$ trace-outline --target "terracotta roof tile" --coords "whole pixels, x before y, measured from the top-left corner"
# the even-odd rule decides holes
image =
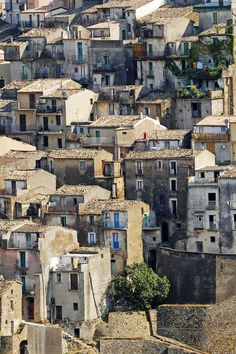
[[[83,148],[79,149],[63,149],[53,150],[49,153],[48,157],[50,158],[59,159],[94,159],[101,151],[105,151],[104,150],[88,149]]]

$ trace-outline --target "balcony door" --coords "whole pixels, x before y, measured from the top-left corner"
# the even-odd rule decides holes
[[[20,114],[19,118],[20,122],[20,131],[26,131],[26,115],[24,114]]]
[[[43,122],[44,130],[48,131],[49,126],[48,123],[48,117],[43,117]]]
[[[115,228],[119,228],[119,213],[114,213],[114,226]]]

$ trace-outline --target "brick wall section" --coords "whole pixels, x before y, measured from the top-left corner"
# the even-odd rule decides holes
[[[197,348],[213,354],[221,354],[225,353],[230,354],[236,353],[236,349],[235,345],[236,341],[236,296],[219,304],[213,305],[163,305],[158,308],[158,334],[172,338]]]

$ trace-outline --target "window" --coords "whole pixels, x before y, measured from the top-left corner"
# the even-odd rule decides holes
[[[157,166],[158,170],[162,170],[163,167],[162,162],[160,159],[158,162],[157,160]]]
[[[208,193],[208,207],[210,207],[214,208],[216,205],[216,193]]]
[[[62,274],[61,273],[57,273],[56,276],[56,283],[61,283],[62,281]]]
[[[78,68],[76,66],[74,69],[75,74],[76,73],[78,73]]]
[[[77,273],[74,273],[70,274],[70,290],[78,290],[78,275]]]
[[[153,76],[153,63],[152,62],[148,62],[148,74],[149,76]]]
[[[177,180],[175,179],[170,179],[170,191],[177,191]]]
[[[200,174],[200,178],[205,178],[205,172],[201,172]]]
[[[36,101],[35,94],[29,94],[29,108],[31,109],[35,109],[36,105]]]
[[[61,321],[62,319],[62,306],[56,306],[56,319],[57,321]]]
[[[10,309],[13,310],[14,310],[14,301],[12,300],[10,300]]]
[[[215,243],[216,239],[215,240],[215,236],[211,236],[210,238],[210,242],[213,243]]]
[[[26,115],[24,114],[20,114],[19,118],[20,126],[20,131],[26,131]]]
[[[142,161],[137,161],[136,164],[136,171],[138,174],[142,174],[143,172],[143,165]]]
[[[196,244],[197,252],[203,252],[203,242],[199,241],[197,241]]]
[[[56,125],[59,126],[61,125],[61,119],[60,115],[56,115]]]
[[[192,104],[191,102],[191,106],[192,118],[200,118],[201,116],[201,103],[197,102],[193,102]]]
[[[48,136],[43,136],[43,147],[48,147]]]
[[[89,223],[90,225],[94,225],[94,215],[89,215]]]
[[[115,249],[119,249],[119,236],[117,232],[113,233],[112,234],[112,248]]]
[[[88,243],[91,244],[96,244],[96,234],[93,232],[89,232],[88,235]]]
[[[196,214],[194,217],[194,228],[197,229],[203,229],[203,214]]]
[[[20,251],[20,258],[19,260],[20,264],[19,264],[21,269],[22,267],[23,269],[26,268],[26,252],[22,251],[21,253]]]
[[[85,170],[86,168],[86,162],[84,161],[80,161],[79,166],[80,166],[80,170]]]
[[[177,217],[177,200],[175,199],[170,199],[170,205],[171,213],[173,217]]]
[[[59,138],[57,140],[57,146],[58,148],[62,148],[62,140],[63,139]]]
[[[110,213],[106,212],[105,213],[105,219],[110,219]]]
[[[144,114],[145,116],[149,116],[149,108],[148,107],[144,107]]]
[[[156,242],[156,237],[153,237],[153,241]]]
[[[172,175],[176,175],[177,173],[177,162],[175,161],[170,161],[169,164],[169,173]]]
[[[216,215],[209,215],[209,229],[212,230],[216,230]]]
[[[90,104],[93,105],[93,98],[90,98]]]
[[[234,214],[233,217],[233,229],[236,229],[236,214]]]
[[[216,13],[214,13],[212,14],[213,18],[213,24],[217,24],[218,22],[218,14]]]
[[[73,309],[74,311],[78,311],[78,303],[73,303]]]
[[[143,180],[137,180],[136,183],[136,190],[138,191],[143,190]]]
[[[67,226],[67,220],[66,216],[63,216],[59,219],[61,219],[61,225],[65,227]]]
[[[163,207],[164,205],[164,196],[162,195],[160,195],[160,207]]]
[[[148,44],[148,52],[149,56],[153,56],[153,45],[152,44]]]

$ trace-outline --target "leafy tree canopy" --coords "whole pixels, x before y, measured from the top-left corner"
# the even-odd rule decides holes
[[[116,305],[123,305],[125,304],[131,307],[135,310],[147,310],[151,308],[152,304],[155,300],[159,302],[165,300],[168,296],[170,288],[169,280],[165,276],[161,277],[156,274],[151,268],[148,268],[146,264],[142,263],[138,263],[126,267],[122,275],[117,275],[112,281],[110,285],[109,294],[115,306]]]

